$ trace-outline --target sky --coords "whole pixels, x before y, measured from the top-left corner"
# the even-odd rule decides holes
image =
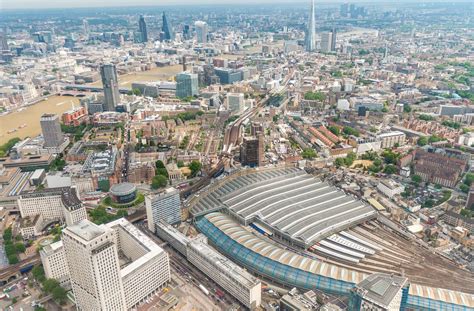
[[[296,2],[301,3],[306,2],[310,3],[310,0],[0,0],[0,9],[10,9],[59,8],[69,8],[80,7],[84,8],[91,7],[108,7],[131,6],[151,6],[174,5],[184,5],[189,4],[193,5],[216,4],[237,4],[284,3],[292,3]],[[316,0],[316,2],[325,3],[358,2],[385,2],[389,3],[394,0],[350,0]],[[402,2],[408,2],[417,1],[419,0],[405,0]],[[440,1],[432,0],[429,2],[438,2]]]
[[[192,4],[196,5],[207,4],[242,4],[249,3],[247,4],[268,3],[291,3],[291,0],[97,0],[19,0],[0,0],[0,8],[7,9],[50,8],[62,8],[85,7],[108,7],[131,6],[152,6],[175,5],[181,5]],[[297,2],[304,2],[304,0],[297,0]]]

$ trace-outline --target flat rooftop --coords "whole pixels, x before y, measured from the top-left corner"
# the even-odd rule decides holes
[[[235,280],[240,284],[244,284],[246,287],[251,288],[261,282],[255,277],[243,269],[221,254],[216,250],[207,244],[197,240],[194,240],[189,243],[189,246],[205,256],[208,260],[208,261],[213,263],[212,266],[217,267],[218,270],[222,272],[227,276]]]
[[[373,302],[382,307],[388,308],[390,304],[400,290],[407,284],[408,280],[406,277],[376,273],[369,276],[357,285],[357,289],[361,295],[361,296],[370,301]]]
[[[86,241],[90,241],[106,232],[102,226],[99,226],[92,222],[88,220],[83,220],[78,223],[74,225],[70,226],[69,226],[64,230],[67,230],[75,235],[80,238]]]
[[[137,243],[136,247],[145,250],[145,254],[124,267],[120,272],[121,277],[125,277],[138,269],[145,266],[146,262],[155,258],[155,257],[164,253],[164,250],[147,236],[128,221],[124,218],[120,218],[120,219],[113,221],[102,226],[116,230],[121,230],[126,233]]]

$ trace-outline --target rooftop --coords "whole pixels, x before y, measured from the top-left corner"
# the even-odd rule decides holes
[[[223,273],[227,276],[238,281],[238,283],[243,284],[250,288],[258,284],[260,281],[249,273],[218,252],[209,245],[198,240],[194,240],[189,242],[188,246],[194,249],[205,256],[208,260],[213,263],[212,266],[217,267],[218,270]]]
[[[361,296],[365,299],[370,301],[382,307],[387,308],[400,290],[407,284],[408,280],[406,277],[377,273],[369,276],[361,282],[357,284],[356,289]]]
[[[158,255],[160,255],[165,252],[161,247],[154,242],[132,224],[124,218],[120,218],[120,219],[113,221],[102,226],[116,230],[122,230],[130,236],[137,243],[136,247],[145,249],[145,254],[123,268],[120,272],[122,277],[124,277],[138,269],[145,266],[148,261],[154,258]]]
[[[90,221],[85,219],[74,225],[70,226],[69,226],[65,229],[83,240],[88,241],[90,241],[105,233],[107,233],[106,232],[102,226],[99,226]]]
[[[374,209],[358,199],[346,194],[341,190],[308,174],[303,170],[291,168],[276,170],[263,170],[250,174],[229,179],[214,191],[203,195],[198,204],[192,207],[192,211],[207,210],[213,211],[217,208],[226,208],[244,223],[248,224],[257,220],[286,235],[307,245],[313,244],[322,238],[338,230],[363,222],[376,216],[376,212]]]

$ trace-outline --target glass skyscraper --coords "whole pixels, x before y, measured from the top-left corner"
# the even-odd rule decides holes
[[[104,93],[104,111],[115,111],[115,107],[120,103],[120,98],[117,73],[115,65],[111,64],[103,64],[100,69]]]
[[[166,12],[163,12],[162,19],[163,23],[162,27],[162,31],[164,35],[163,39],[169,41],[174,40],[174,33],[171,25],[165,13]]]
[[[176,86],[176,97],[183,98],[198,95],[199,91],[198,76],[199,75],[186,72],[184,72],[177,75],[176,78],[177,85]]]
[[[148,42],[148,38],[146,21],[145,20],[143,15],[141,15],[139,19],[139,25],[140,37],[140,41],[143,43]]]

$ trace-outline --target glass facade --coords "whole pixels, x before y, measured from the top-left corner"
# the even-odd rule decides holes
[[[207,237],[209,242],[217,248],[222,253],[237,263],[251,271],[285,285],[309,290],[316,289],[332,294],[350,296],[351,290],[355,284],[319,275],[305,271],[277,262],[252,251],[232,239],[204,217],[195,222],[195,226]],[[448,310],[457,311],[474,310],[473,308],[465,306],[408,294],[409,287],[403,288],[401,310]],[[355,297],[351,297],[350,302],[355,307],[360,301]]]

